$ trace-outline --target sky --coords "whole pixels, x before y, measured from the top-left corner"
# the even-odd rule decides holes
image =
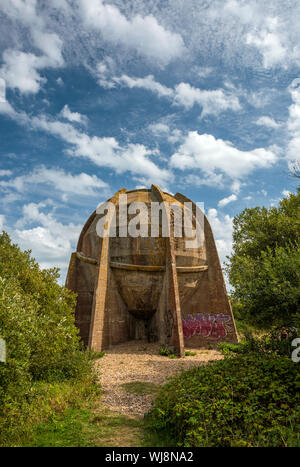
[[[59,267],[64,281],[71,252],[75,250],[79,234],[87,219],[97,206],[123,187],[129,190],[156,184],[169,193],[181,192],[195,202],[202,202],[213,229],[221,261],[225,261],[232,248],[232,224],[234,216],[246,208],[276,205],[281,198],[296,190],[296,182],[289,175],[289,168],[300,156],[300,2],[296,0],[244,0],[46,0],[2,0],[0,7],[0,225],[22,249],[30,249],[43,268]]]

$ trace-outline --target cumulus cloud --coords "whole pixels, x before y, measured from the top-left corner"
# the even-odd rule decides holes
[[[13,173],[9,170],[0,170],[0,177],[4,177],[9,176]]]
[[[30,32],[32,43],[42,54],[38,55],[16,49],[6,49],[3,53],[3,64],[0,70],[0,74],[5,80],[7,86],[18,90],[23,93],[37,93],[40,89],[42,84],[46,82],[46,79],[40,75],[39,70],[46,68],[61,67],[64,63],[62,55],[62,41],[59,36],[55,33],[48,31],[43,16],[38,14],[36,10],[37,4],[35,0],[24,0],[24,1],[2,2],[0,8],[12,21],[16,21],[26,27]]]
[[[224,263],[226,260],[226,256],[230,255],[232,250],[232,244],[233,222],[233,218],[228,215],[220,215],[216,209],[208,209],[207,217],[211,225],[213,231],[216,244],[220,258],[221,263]]]
[[[114,60],[110,57],[105,57],[102,61],[98,62],[95,70],[94,71],[91,67],[90,70],[92,74],[96,75],[98,82],[99,85],[106,89],[110,89],[115,87],[116,85],[112,78],[111,78],[115,71],[115,67],[116,67]]]
[[[278,123],[272,118],[268,116],[263,116],[259,118],[258,118],[255,123],[258,125],[263,126],[265,126],[269,128],[275,129],[281,126],[280,125],[279,123]]]
[[[287,156],[289,160],[296,161],[300,160],[300,150],[299,152],[300,144],[300,78],[296,78],[289,87],[289,91],[293,102],[289,108],[289,117],[287,123],[287,128],[290,136],[290,140],[288,144],[287,151]]]
[[[184,178],[184,183],[189,186],[197,187],[204,186],[208,186],[222,188],[224,187],[224,178],[222,174],[218,174],[212,173],[210,174],[206,174],[202,177],[198,175],[194,174],[187,174]]]
[[[150,149],[142,144],[129,143],[123,146],[113,137],[106,137],[90,136],[72,125],[71,123],[67,123],[51,118],[44,114],[38,116],[30,117],[26,114],[16,112],[11,106],[12,114],[9,116],[21,124],[36,130],[42,130],[59,138],[69,145],[66,151],[70,156],[87,158],[98,166],[111,168],[118,174],[129,172],[135,177],[135,179],[147,184],[152,183],[159,183],[163,185],[173,179],[173,173],[168,169],[161,168],[150,159],[151,156],[160,154],[157,149]]]
[[[101,194],[106,193],[109,185],[94,175],[91,176],[85,173],[81,173],[77,175],[65,172],[63,169],[55,168],[47,168],[44,166],[36,167],[32,172],[9,179],[11,180],[0,181],[0,188],[5,189],[11,188],[19,192],[23,192],[29,189],[32,191],[35,185],[45,185],[52,186],[57,191],[65,194],[85,196],[93,196]]]
[[[286,48],[282,44],[280,36],[276,29],[277,29],[278,18],[267,18],[265,24],[265,29],[262,29],[257,35],[257,32],[253,33],[248,33],[246,37],[246,42],[247,44],[256,46],[262,55],[263,59],[263,64],[265,68],[272,67],[278,65],[284,65],[284,60],[286,56],[287,52]]]
[[[34,128],[46,131],[63,140],[71,146],[67,151],[71,156],[87,158],[97,165],[114,169],[115,172],[119,174],[129,171],[135,176],[143,177],[141,180],[150,182],[165,183],[171,179],[171,171],[159,167],[148,157],[157,153],[157,150],[152,150],[141,144],[134,144],[130,143],[122,147],[114,137],[106,137],[90,136],[78,130],[71,124],[58,121],[49,120],[45,115],[31,118],[31,124]]]
[[[16,50],[6,50],[3,54],[3,59],[4,63],[1,69],[1,73],[7,84],[7,86],[19,90],[24,93],[37,93],[40,89],[41,85],[47,80],[45,78],[41,77],[37,70],[41,67],[40,58],[31,53],[26,53]]]
[[[175,143],[179,142],[182,138],[182,134],[181,130],[175,128],[171,129],[170,126],[165,123],[159,122],[148,125],[148,129],[157,137],[160,137],[165,138],[171,143]]]
[[[234,194],[233,194],[228,197],[224,198],[218,202],[218,207],[222,208],[223,207],[232,202],[237,200],[237,196]]]
[[[0,233],[4,228],[5,220],[5,216],[1,214],[0,215]]]
[[[188,134],[176,153],[171,156],[171,166],[181,170],[196,169],[201,169],[204,173],[209,175],[219,172],[223,173],[233,179],[237,180],[246,176],[256,169],[269,167],[276,162],[277,158],[276,154],[269,150],[263,148],[259,148],[248,151],[242,151],[234,147],[230,142],[219,139],[215,139],[214,135],[203,134],[193,131]]]
[[[229,110],[237,111],[241,109],[241,106],[238,98],[233,92],[229,92],[222,89],[210,90],[206,90],[194,87],[188,83],[182,82],[175,86],[174,89],[166,86],[156,81],[153,75],[149,75],[143,78],[130,77],[124,74],[120,77],[112,77],[109,82],[116,83],[132,88],[140,88],[151,91],[159,97],[165,97],[170,99],[174,105],[178,105],[183,107],[187,110],[191,109],[194,105],[199,105],[202,109],[202,116],[209,115],[207,114],[217,115],[223,111]]]
[[[31,249],[33,255],[38,261],[42,268],[57,267],[61,267],[65,273],[71,253],[74,249],[82,226],[71,223],[64,224],[55,219],[54,213],[49,210],[48,203],[30,203],[23,206],[23,216],[19,223],[19,227],[13,233],[13,239],[24,249]]]
[[[71,111],[68,105],[65,105],[61,111],[60,114],[62,117],[70,121],[70,122],[74,122],[82,124],[86,124],[87,122],[87,117],[77,112],[71,112]]]
[[[78,0],[80,10],[85,23],[89,27],[99,31],[105,40],[113,43],[120,44],[134,49],[142,55],[157,60],[163,64],[166,64],[183,53],[184,49],[184,44],[180,35],[167,30],[159,24],[156,18],[152,15],[143,16],[137,15],[128,20],[115,5],[104,3],[100,0]]]
[[[16,119],[21,118],[21,114],[18,114],[12,106],[8,101],[2,102],[0,100],[0,114],[8,116],[11,118]]]
[[[146,76],[145,78],[133,78],[123,74],[120,78],[114,76],[113,81],[117,83],[122,84],[130,88],[142,88],[151,91],[155,93],[160,97],[168,97],[173,95],[173,90],[161,84],[155,80],[153,75]]]
[[[203,90],[194,87],[187,83],[182,82],[175,87],[174,102],[188,109],[192,108],[196,104],[202,107],[202,116],[209,114],[216,115],[223,111],[230,109],[235,111],[240,110],[241,106],[237,97],[231,94],[225,93],[224,89],[210,90]]]

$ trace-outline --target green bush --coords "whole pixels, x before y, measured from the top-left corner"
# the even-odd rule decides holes
[[[165,345],[162,345],[159,350],[159,354],[162,356],[166,356],[170,358],[176,358],[176,356],[173,349]]]
[[[152,408],[146,418],[149,428],[163,437],[166,432],[177,446],[300,446],[299,438],[300,400],[299,389],[300,385],[299,366],[286,357],[273,355],[256,355],[239,355],[189,370],[174,378],[160,390]]]
[[[36,408],[35,403],[37,399],[35,389],[37,381],[59,382],[69,379],[88,380],[92,379],[92,363],[87,352],[82,352],[77,328],[74,323],[74,315],[75,295],[57,283],[58,270],[41,270],[38,264],[31,257],[29,252],[22,252],[18,246],[11,243],[10,238],[6,233],[1,233],[0,238],[0,337],[5,340],[7,349],[7,362],[0,365],[0,445],[5,437],[5,433],[13,433],[13,427],[18,428],[24,426]],[[46,400],[49,395],[45,394]]]
[[[236,354],[251,354],[249,355],[258,354],[260,357],[264,354],[269,354],[286,356],[290,356],[292,347],[291,344],[294,338],[298,336],[299,332],[297,328],[287,328],[282,329],[278,328],[274,328],[266,334],[259,337],[253,335],[251,331],[245,332],[245,338],[237,344],[233,344],[224,342],[218,345],[218,350],[226,356]],[[284,338],[280,335],[284,332]]]
[[[299,289],[300,273],[299,265],[300,261],[300,188],[296,194],[292,194],[280,201],[278,207],[246,209],[235,217],[233,223],[233,250],[226,267],[229,281],[233,288],[231,296],[234,314],[241,320],[250,325],[263,329],[270,329],[274,326],[299,326],[300,288]]]

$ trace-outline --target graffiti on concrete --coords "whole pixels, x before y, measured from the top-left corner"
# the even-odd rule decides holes
[[[195,316],[189,315],[182,317],[182,322],[184,338],[187,339],[191,338],[192,336],[196,336],[209,337],[215,339],[221,338],[226,336],[227,332],[224,323],[230,320],[230,316],[223,314],[215,314],[199,313]]]

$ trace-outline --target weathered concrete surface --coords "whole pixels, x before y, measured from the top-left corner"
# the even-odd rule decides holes
[[[78,241],[77,252],[72,254],[66,282],[66,286],[77,293],[76,324],[79,328],[81,337],[86,345],[98,351],[132,339],[146,339],[166,344],[174,347],[180,355],[184,355],[184,343],[190,347],[206,347],[223,341],[236,342],[237,336],[234,320],[228,299],[221,267],[211,228],[205,216],[201,225],[203,241],[199,248],[186,248],[186,237],[176,237],[174,233],[176,229],[183,227],[174,213],[169,207],[169,203],[175,204],[179,209],[183,209],[183,203],[191,201],[178,193],[174,197],[161,191],[159,187],[153,185],[151,190],[142,189],[128,192],[124,189],[115,194],[109,201],[116,205],[118,215],[118,200],[120,195],[126,192],[128,205],[137,201],[143,201],[151,212],[151,201],[160,202],[166,216],[170,221],[170,236],[165,238],[161,234],[161,222],[159,236],[154,238],[150,236],[151,227],[146,219],[149,237],[131,237],[101,238],[97,235],[96,226],[101,216],[94,212],[84,226]],[[196,205],[193,204],[193,225],[196,226]],[[129,220],[135,216],[128,215]]]

